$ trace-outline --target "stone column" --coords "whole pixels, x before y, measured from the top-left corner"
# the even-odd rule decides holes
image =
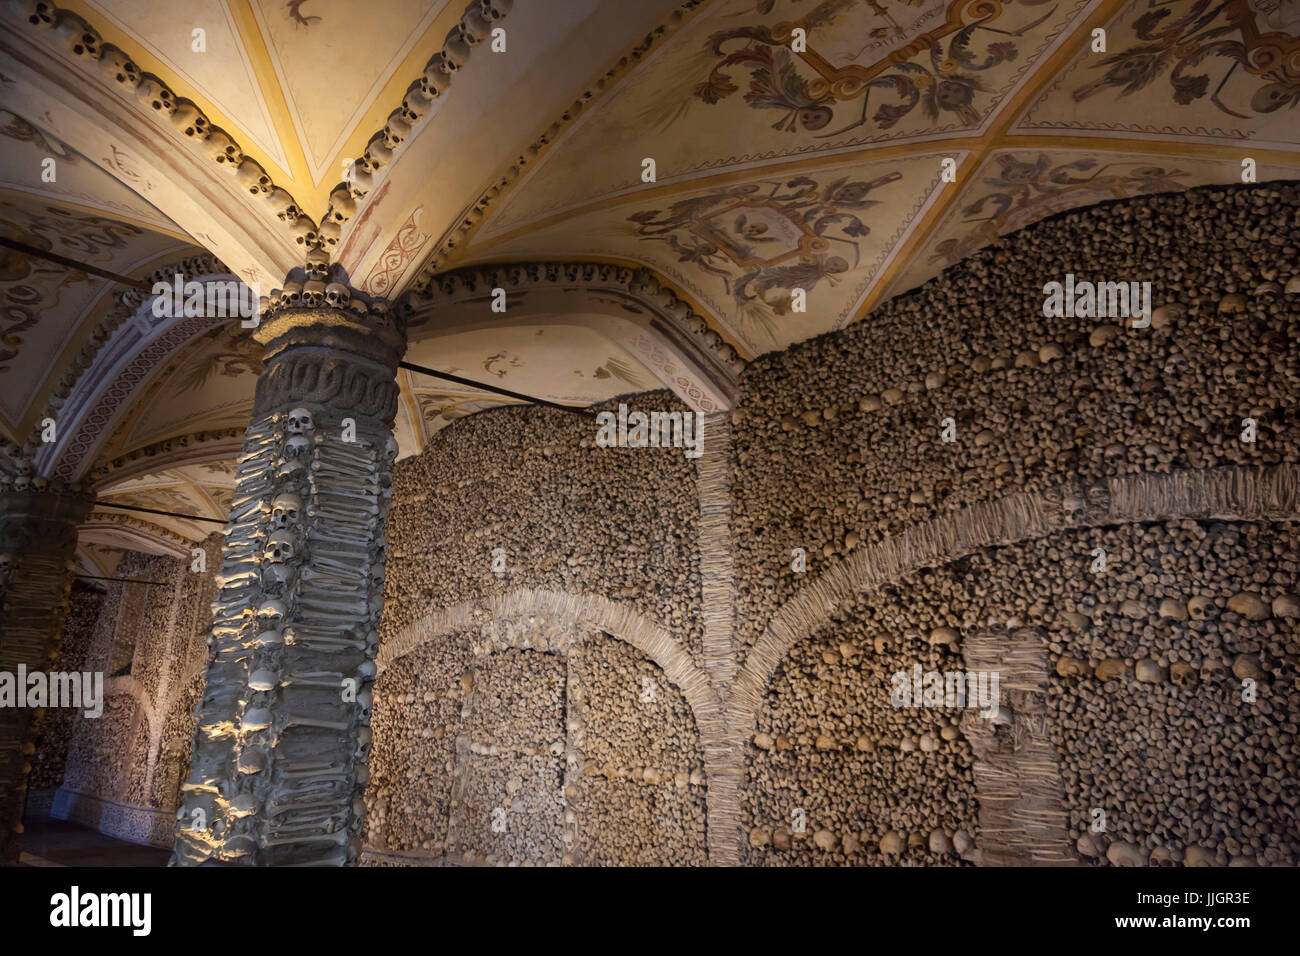
[[[21,477],[0,479],[0,672],[16,683],[19,670],[49,672],[57,658],[63,620],[68,610],[78,526],[90,509],[91,499],[82,489],[40,478]],[[26,707],[26,687],[14,685],[16,707],[0,703],[0,865],[16,865],[20,854],[22,812],[35,742],[44,711]]]
[[[370,736],[369,726],[386,544],[384,532],[396,446],[391,431],[399,399],[395,368],[406,346],[402,323],[387,312],[322,306],[304,307],[295,292],[283,307],[267,315],[255,336],[265,346],[264,367],[244,445],[219,576],[207,674],[188,782],[183,785],[173,864],[216,862],[262,865],[354,863],[359,853]]]

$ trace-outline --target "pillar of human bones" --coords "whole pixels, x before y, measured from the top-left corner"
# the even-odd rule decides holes
[[[371,690],[380,616],[390,475],[396,451],[392,430],[398,399],[395,369],[406,347],[402,322],[381,303],[366,303],[343,284],[289,282],[254,335],[266,348],[251,423],[245,436],[218,581],[205,690],[199,706],[190,775],[182,790],[173,863],[184,865],[219,862],[259,865],[351,863],[358,854],[370,736]]]
[[[57,670],[58,641],[67,609],[77,540],[77,526],[89,511],[91,497],[80,488],[24,474],[0,480],[0,673],[14,675]],[[12,706],[0,706],[0,865],[17,865],[20,849],[21,822],[27,779],[44,708],[28,707],[25,686],[13,688],[23,699]]]

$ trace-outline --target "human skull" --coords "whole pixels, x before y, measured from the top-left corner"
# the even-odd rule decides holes
[[[1200,670],[1200,674],[1202,682],[1221,682],[1227,675],[1228,671],[1226,663],[1220,660],[1213,658],[1207,658],[1202,664]]]
[[[395,148],[405,141],[410,135],[410,126],[403,116],[400,109],[390,114],[387,120],[383,134],[386,145],[391,149]]]
[[[318,279],[312,279],[305,283],[302,298],[303,305],[313,308],[320,306],[324,299],[324,295],[325,283]]]
[[[373,696],[371,691],[368,689],[357,694],[356,700],[359,710],[358,718],[360,723],[367,726],[371,723],[371,718],[373,702]]]
[[[266,193],[266,198],[276,216],[284,222],[295,222],[299,217],[300,213],[291,195],[281,187],[273,187]]]
[[[296,434],[288,437],[284,446],[284,453],[287,458],[292,459],[299,459],[305,456],[308,452],[310,448],[310,441],[303,435]]]
[[[441,95],[450,85],[450,77],[440,61],[436,64],[432,60],[426,68],[420,81],[421,88],[425,95],[432,99]]]
[[[284,618],[286,611],[284,604],[278,600],[270,599],[263,602],[258,608],[256,612],[257,617],[264,627],[274,627]]]
[[[330,194],[330,209],[328,216],[337,222],[342,223],[352,218],[356,213],[356,204],[345,184],[341,184],[333,189]]]
[[[1198,680],[1198,669],[1191,664],[1181,661],[1172,664],[1170,668],[1170,681],[1178,686],[1190,686]]]
[[[274,533],[268,538],[264,553],[265,560],[271,563],[283,563],[293,558],[297,548],[297,540],[295,535],[287,531],[282,530]]]
[[[99,62],[101,72],[111,81],[128,87],[133,90],[139,83],[141,75],[140,69],[127,56],[123,51],[111,44],[104,44],[102,48],[103,54]]]
[[[480,6],[470,6],[465,11],[460,23],[460,32],[464,39],[471,47],[479,45],[490,37],[491,25]]]
[[[241,187],[248,191],[251,195],[256,196],[267,194],[271,188],[271,178],[256,161],[247,156],[243,156],[242,160],[238,165],[236,171],[236,177]]]
[[[266,749],[262,747],[253,746],[243,748],[240,752],[237,765],[238,771],[243,774],[255,774],[264,770],[268,762],[268,757]]]
[[[301,514],[302,502],[298,495],[290,493],[279,494],[273,501],[271,526],[276,529],[285,529],[297,523]]]
[[[1209,616],[1214,607],[1214,603],[1212,599],[1206,596],[1200,595],[1192,597],[1188,602],[1188,611],[1189,617],[1193,620],[1206,620]]]
[[[442,52],[446,62],[455,64],[456,69],[462,68],[469,59],[472,43],[468,40],[463,24],[458,24],[447,33]]]
[[[235,171],[238,167],[242,158],[242,152],[239,147],[227,134],[220,130],[213,129],[205,145],[205,150],[213,161],[229,171]]]
[[[10,553],[0,553],[0,580],[7,580],[11,574],[16,564],[16,559],[14,555]]]
[[[176,110],[176,100],[174,94],[155,77],[146,74],[142,76],[141,80],[135,91],[137,100],[157,112],[169,115]]]
[[[494,22],[507,16],[513,6],[513,0],[480,0],[479,5],[483,17],[490,22]]]
[[[70,50],[76,56],[91,59],[98,58],[101,39],[84,19],[68,11],[58,11],[54,32],[62,38],[66,49]]]
[[[262,585],[264,589],[269,590],[283,586],[288,582],[291,572],[286,564],[270,562],[264,565],[262,572]],[[279,633],[274,631],[262,633]]]
[[[207,120],[192,103],[185,102],[178,105],[170,117],[172,125],[180,132],[188,138],[205,141],[208,137],[210,128]]]
[[[355,754],[357,761],[364,762],[368,759],[372,738],[372,733],[369,727],[363,726],[358,728],[356,736],[356,745]]]
[[[333,307],[341,307],[347,304],[350,298],[350,294],[346,284],[338,282],[332,282],[327,284],[325,291],[325,300],[327,304]]]
[[[279,683],[279,677],[274,671],[261,667],[250,674],[248,680],[248,685],[251,690],[258,692],[268,692],[275,689]]]
[[[296,281],[286,282],[285,287],[280,293],[279,300],[282,307],[293,307],[298,305],[300,301],[303,283]]]
[[[312,245],[316,241],[317,233],[315,224],[308,216],[301,215],[291,222],[290,230],[298,244],[305,246]]]
[[[300,407],[292,410],[288,413],[285,425],[286,429],[290,434],[303,435],[314,432],[314,421],[311,412],[305,408]]]
[[[1167,846],[1158,846],[1153,848],[1149,856],[1149,865],[1153,867],[1172,867],[1177,865],[1172,853]]]

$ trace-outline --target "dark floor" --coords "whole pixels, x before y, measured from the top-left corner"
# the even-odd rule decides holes
[[[133,866],[144,867],[165,866],[170,854],[168,849],[143,846],[118,840],[77,824],[45,818],[24,819],[23,847],[20,866],[89,866],[100,867]]]

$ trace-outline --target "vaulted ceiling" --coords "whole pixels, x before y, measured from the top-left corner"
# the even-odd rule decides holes
[[[290,0],[69,0],[64,6],[24,0],[4,4],[0,52],[0,230],[10,238],[112,272],[145,279],[157,269],[237,276],[272,295],[316,240],[367,294],[415,302],[411,362],[559,402],[581,404],[668,386],[701,408],[724,407],[741,361],[847,325],[1001,236],[1061,211],[1138,194],[1241,181],[1247,159],[1259,181],[1300,178],[1300,7],[1292,0],[521,0]],[[144,301],[111,280],[0,249],[0,429],[15,455],[29,454],[44,473],[93,478],[103,499],[219,518],[229,497],[228,468],[250,409],[260,352],[236,321],[147,322]],[[398,435],[403,454],[418,453],[440,427],[509,399],[403,370]],[[216,525],[102,510],[87,524],[85,563],[105,568],[104,548],[150,546],[175,552]],[[482,292],[485,279],[510,286],[509,314],[493,315]],[[65,432],[57,446],[36,448],[33,433],[51,416]],[[458,66],[430,99],[430,59]],[[366,195],[349,197],[340,182],[360,167]]]

